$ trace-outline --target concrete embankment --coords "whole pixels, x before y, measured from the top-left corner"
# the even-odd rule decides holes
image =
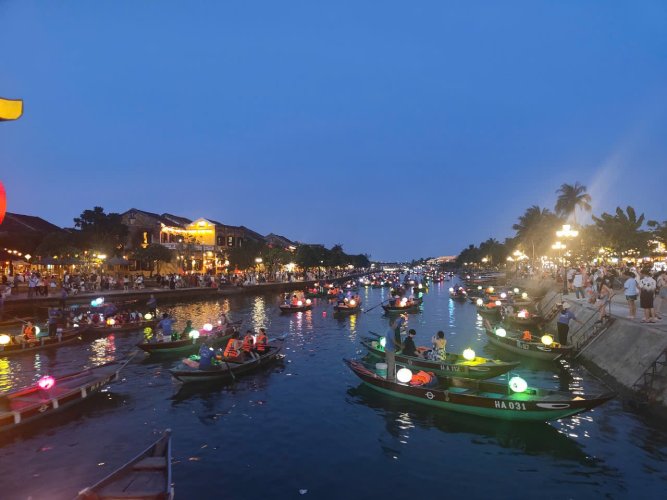
[[[239,287],[235,286],[224,286],[219,289],[213,288],[181,288],[177,289],[151,288],[124,291],[122,290],[100,291],[68,296],[65,300],[66,305],[89,303],[94,298],[102,297],[108,302],[137,300],[146,302],[152,293],[160,305],[171,303],[211,299],[237,295],[249,295],[267,293],[279,293],[297,290],[302,290],[318,281],[301,281],[270,283]],[[9,297],[4,304],[4,316],[6,320],[18,314],[45,315],[47,307],[55,307],[60,305],[61,301],[59,296],[39,297],[28,298],[23,293],[21,297]],[[332,280],[325,280],[329,282],[340,282],[364,276],[366,274],[358,274]]]
[[[648,377],[651,381],[650,390],[644,383],[644,375],[651,372],[655,361],[667,348],[667,333],[664,325],[645,324],[614,314],[613,306],[611,319],[601,324],[596,322],[599,317],[597,308],[582,300],[577,301],[571,293],[564,299],[571,304],[571,310],[583,325],[572,322],[570,330],[570,342],[576,346],[576,360],[584,365],[595,375],[599,377],[620,393],[632,399],[641,400],[642,391],[647,391],[649,406],[658,413],[667,415],[667,365],[657,365],[654,377]],[[540,303],[543,313],[547,313],[555,304],[561,302],[563,298],[560,292],[552,289],[546,293]],[[556,331],[555,318],[548,327],[550,331]]]

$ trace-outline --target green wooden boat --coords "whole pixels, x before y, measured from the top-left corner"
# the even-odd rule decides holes
[[[399,352],[395,354],[396,362],[417,369],[428,371],[443,377],[462,377],[476,379],[487,379],[501,375],[518,366],[520,362],[507,362],[479,357],[469,361],[461,355],[453,353],[447,353],[446,360],[436,361],[404,355]],[[379,341],[371,338],[363,338],[361,343],[372,355],[381,359],[385,359],[385,352]]]
[[[152,356],[183,355],[197,352],[202,344],[206,342],[210,346],[215,348],[226,346],[227,342],[231,337],[235,330],[225,331],[219,326],[210,332],[206,332],[200,329],[200,336],[196,339],[189,338],[176,340],[177,341],[157,342],[144,341],[136,345],[138,347]]]
[[[484,417],[512,421],[539,421],[543,422],[572,416],[587,411],[611,399],[616,395],[610,392],[588,396],[574,396],[569,393],[544,389],[526,387],[522,392],[515,392],[506,384],[455,377],[438,379],[432,386],[417,386],[388,380],[383,376],[377,374],[361,362],[356,360],[344,360],[351,370],[368,386],[387,395],[447,410]]]

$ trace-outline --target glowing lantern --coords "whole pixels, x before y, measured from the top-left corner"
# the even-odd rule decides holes
[[[386,338],[384,337],[383,336],[380,340],[380,344],[383,349],[386,345]]]
[[[454,293],[454,288],[450,287],[449,290],[450,293]]]
[[[500,337],[506,337],[506,330],[502,328],[498,328],[495,330],[495,334]]]
[[[483,300],[480,298],[479,297],[476,301],[477,306],[482,306],[483,304]]]
[[[73,325],[74,328],[78,328],[79,326],[79,324],[75,323]]]
[[[500,294],[500,297],[503,299],[505,299],[507,296],[508,295],[504,292]]]
[[[404,306],[406,304],[408,300],[407,297],[403,297],[401,300],[401,302]]]
[[[151,313],[147,313],[144,315],[144,319],[147,320],[147,321],[152,319],[153,317]]]
[[[424,286],[420,283],[418,286],[419,289],[422,289],[423,287]]]
[[[528,295],[526,292],[523,292],[521,296],[522,296],[523,299],[527,299]]]
[[[188,333],[189,338],[193,339],[194,340],[198,339],[200,335],[200,333],[198,330],[194,329]]]
[[[528,311],[524,309],[520,311],[519,311],[517,315],[518,317],[524,319],[528,317]]]
[[[151,327],[147,327],[143,330],[145,335],[151,335],[153,331]]]
[[[299,307],[303,306],[303,303],[300,299],[297,303],[298,308]]]
[[[47,375],[40,378],[37,383],[40,388],[44,390],[48,390],[55,386],[55,379],[52,377]]]
[[[490,293],[493,293],[495,289],[493,288],[495,287],[490,287],[486,290]]]
[[[356,305],[356,301],[352,299],[352,300],[349,301],[349,304],[351,307],[355,307]]]
[[[33,327],[35,328],[35,335],[38,336],[39,336],[39,335],[41,331],[41,329],[37,326]]]
[[[478,285],[477,289],[480,290],[482,290],[483,287],[480,285]]]
[[[514,376],[509,381],[509,386],[512,391],[519,393],[524,392],[527,388],[527,382],[522,378],[518,376]]]
[[[502,304],[503,303],[499,300],[497,300],[496,302],[495,300],[495,305],[497,306],[501,306]]]
[[[107,324],[107,325],[111,326],[115,325],[115,320],[113,318],[109,318],[109,320],[108,318],[106,322]]]
[[[402,383],[409,383],[411,380],[413,375],[411,370],[407,368],[402,368],[397,371],[396,376],[398,381]]]
[[[0,345],[7,345],[11,340],[10,336],[6,334],[2,334],[1,336],[0,334]]]
[[[541,341],[544,345],[549,346],[553,343],[553,337],[550,335],[546,334],[541,337]]]
[[[306,299],[306,305],[310,305],[312,303],[311,299]]]
[[[519,293],[519,288],[514,288],[513,291],[515,294],[518,293]]]
[[[213,328],[213,325],[209,323],[207,323],[203,325],[203,329],[207,332],[211,332]]]
[[[471,361],[475,359],[476,355],[475,351],[473,349],[469,348],[468,348],[463,351],[463,356],[466,360]]]

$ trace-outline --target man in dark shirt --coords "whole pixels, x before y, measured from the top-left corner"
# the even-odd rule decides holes
[[[410,329],[406,338],[403,343],[403,347],[401,353],[402,354],[407,356],[418,357],[416,346],[413,339],[417,332],[413,329]]]

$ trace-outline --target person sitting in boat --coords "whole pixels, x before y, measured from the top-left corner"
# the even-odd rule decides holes
[[[438,331],[433,339],[433,348],[431,354],[433,360],[446,360],[446,344],[447,342],[443,331]]]
[[[298,298],[296,294],[294,294],[291,299],[290,305],[293,307],[298,307]]]
[[[187,339],[190,333],[193,329],[192,324],[192,320],[188,320],[187,319],[185,328],[183,330],[180,335],[180,339]],[[175,331],[174,331],[171,336],[171,340],[174,341],[179,340],[179,336],[177,332]]]
[[[199,352],[200,361],[199,362],[199,369],[210,369],[212,365],[211,366],[212,359],[214,355],[214,351],[206,342],[201,345]]]
[[[522,341],[529,342],[532,340],[532,335],[530,331],[528,330],[524,330],[522,336]]]
[[[162,330],[162,335],[165,337],[172,337],[172,329],[174,321],[166,312],[162,314],[162,318],[157,325],[157,328]]]
[[[403,343],[401,354],[404,355],[414,357],[418,357],[419,355],[417,351],[417,348],[414,342],[414,337],[416,336],[416,332],[414,329],[410,329]]]
[[[242,343],[241,347],[245,357],[255,358],[257,356],[254,352],[254,343],[255,345],[253,330],[247,330]]]
[[[28,321],[22,329],[20,334],[15,337],[16,343],[27,343],[36,340],[36,329],[32,322]]]
[[[260,328],[257,336],[255,342],[255,350],[258,355],[262,355],[268,351],[268,340],[265,328]]]
[[[234,360],[238,359],[242,351],[242,343],[239,338],[239,332],[234,332],[228,342],[223,354],[224,357]]]

